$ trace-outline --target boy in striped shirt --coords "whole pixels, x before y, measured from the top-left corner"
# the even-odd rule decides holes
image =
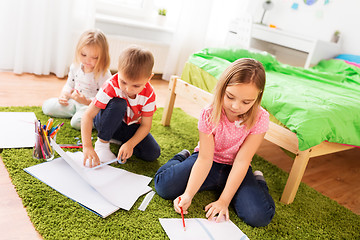
[[[153,75],[152,70],[154,63],[154,59],[151,52],[136,46],[133,46],[126,49],[120,54],[118,66],[118,73],[106,81],[99,91],[82,118],[81,127],[81,132],[83,144],[84,164],[93,167],[98,165],[102,162],[107,162],[116,158],[124,162],[134,154],[136,156],[146,161],[155,161],[160,155],[160,148],[153,136],[149,133],[151,128],[153,115],[156,110],[155,97],[155,93],[149,81]],[[114,139],[123,142],[120,148],[117,157],[110,151],[110,140]],[[98,132],[98,138],[93,149],[91,139],[91,135],[93,123]]]

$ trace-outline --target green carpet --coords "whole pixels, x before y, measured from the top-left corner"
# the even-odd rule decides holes
[[[42,162],[31,157],[33,149],[4,149],[1,154],[2,158],[19,195],[35,227],[44,239],[167,239],[166,235],[159,222],[158,218],[179,218],[180,216],[174,211],[172,202],[155,195],[145,212],[137,210],[144,196],[139,199],[130,211],[120,210],[105,219],[99,217],[41,182],[27,173],[22,169]],[[267,227],[257,228],[249,227],[238,218],[230,207],[230,219],[251,239],[360,239],[360,217],[304,184],[301,184],[293,204],[285,205],[279,202],[288,174],[259,157],[255,156],[252,163],[253,169],[263,171],[276,205],[276,213],[274,219]],[[157,162],[147,163],[133,157],[121,167],[129,171],[153,177],[158,168],[179,151],[185,148],[192,150],[198,142],[197,120],[187,115],[179,109],[175,109],[170,127],[163,127],[160,123],[163,108],[159,109],[155,115],[151,132],[162,148],[162,153]],[[203,209],[206,204],[216,199],[216,194],[212,192],[201,192],[196,195],[186,217],[192,218],[205,217]],[[55,124],[65,122],[64,126],[57,135],[57,142],[61,144],[69,143],[75,143],[74,137],[80,137],[80,132],[71,128],[67,119],[55,119]],[[43,123],[49,118],[41,113],[41,107],[0,107],[0,111],[34,112]],[[112,145],[113,151],[117,150],[118,146]],[[154,188],[154,182],[149,185]]]

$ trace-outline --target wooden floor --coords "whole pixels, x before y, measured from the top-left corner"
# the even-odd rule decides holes
[[[355,213],[360,215],[360,148],[350,150],[314,158],[311,158],[302,181],[311,187],[341,204]],[[57,97],[66,81],[65,79],[59,79],[52,75],[48,76],[37,76],[30,74],[17,75],[9,72],[0,72],[0,106],[41,106],[43,101],[51,97]],[[0,166],[0,230],[2,239],[41,239],[29,220],[18,196],[1,161]],[[289,173],[293,161],[277,146],[265,140],[256,154],[258,154]],[[158,107],[163,107],[167,93],[167,86],[168,82],[160,79],[153,79],[151,82],[154,87],[157,94],[157,103]],[[200,109],[195,105],[185,99],[178,97],[175,103],[175,107],[179,107],[192,116],[197,117]],[[5,232],[9,236],[4,236]]]

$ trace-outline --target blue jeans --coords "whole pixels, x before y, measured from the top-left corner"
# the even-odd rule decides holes
[[[125,99],[118,98],[114,98],[110,100],[105,109],[100,110],[100,112],[95,116],[94,121],[94,125],[98,132],[98,137],[104,141],[108,141],[111,139],[115,139],[120,141],[124,143],[128,141],[133,136],[140,126],[140,124],[134,124],[128,125],[123,121],[127,108],[127,103]],[[157,159],[160,155],[160,147],[156,141],[150,133],[144,138],[144,139],[135,146],[133,152],[135,156],[146,161],[153,161]]]
[[[250,165],[247,173],[240,186],[233,198],[231,203],[234,208],[237,215],[246,223],[254,227],[259,227],[268,225],[272,219],[275,213],[275,205],[273,200],[269,193],[266,182],[261,180],[257,180],[253,174],[251,166]],[[196,152],[187,158],[178,154],[161,167],[159,169],[156,174],[154,179],[155,183],[155,188],[158,194],[163,198],[172,200],[184,193],[190,174],[192,168],[198,156],[198,152]],[[223,191],[229,174],[231,170],[232,166],[230,165],[213,162],[211,169],[206,179],[198,191],[209,190],[214,190],[220,193]]]

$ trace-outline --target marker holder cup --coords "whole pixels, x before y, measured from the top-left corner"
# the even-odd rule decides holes
[[[49,161],[53,159],[54,157],[54,151],[50,143],[51,138],[50,136],[46,136],[45,138],[44,134],[40,134],[36,132],[35,135],[35,144],[33,152],[33,158],[38,159],[43,159],[47,161]]]

